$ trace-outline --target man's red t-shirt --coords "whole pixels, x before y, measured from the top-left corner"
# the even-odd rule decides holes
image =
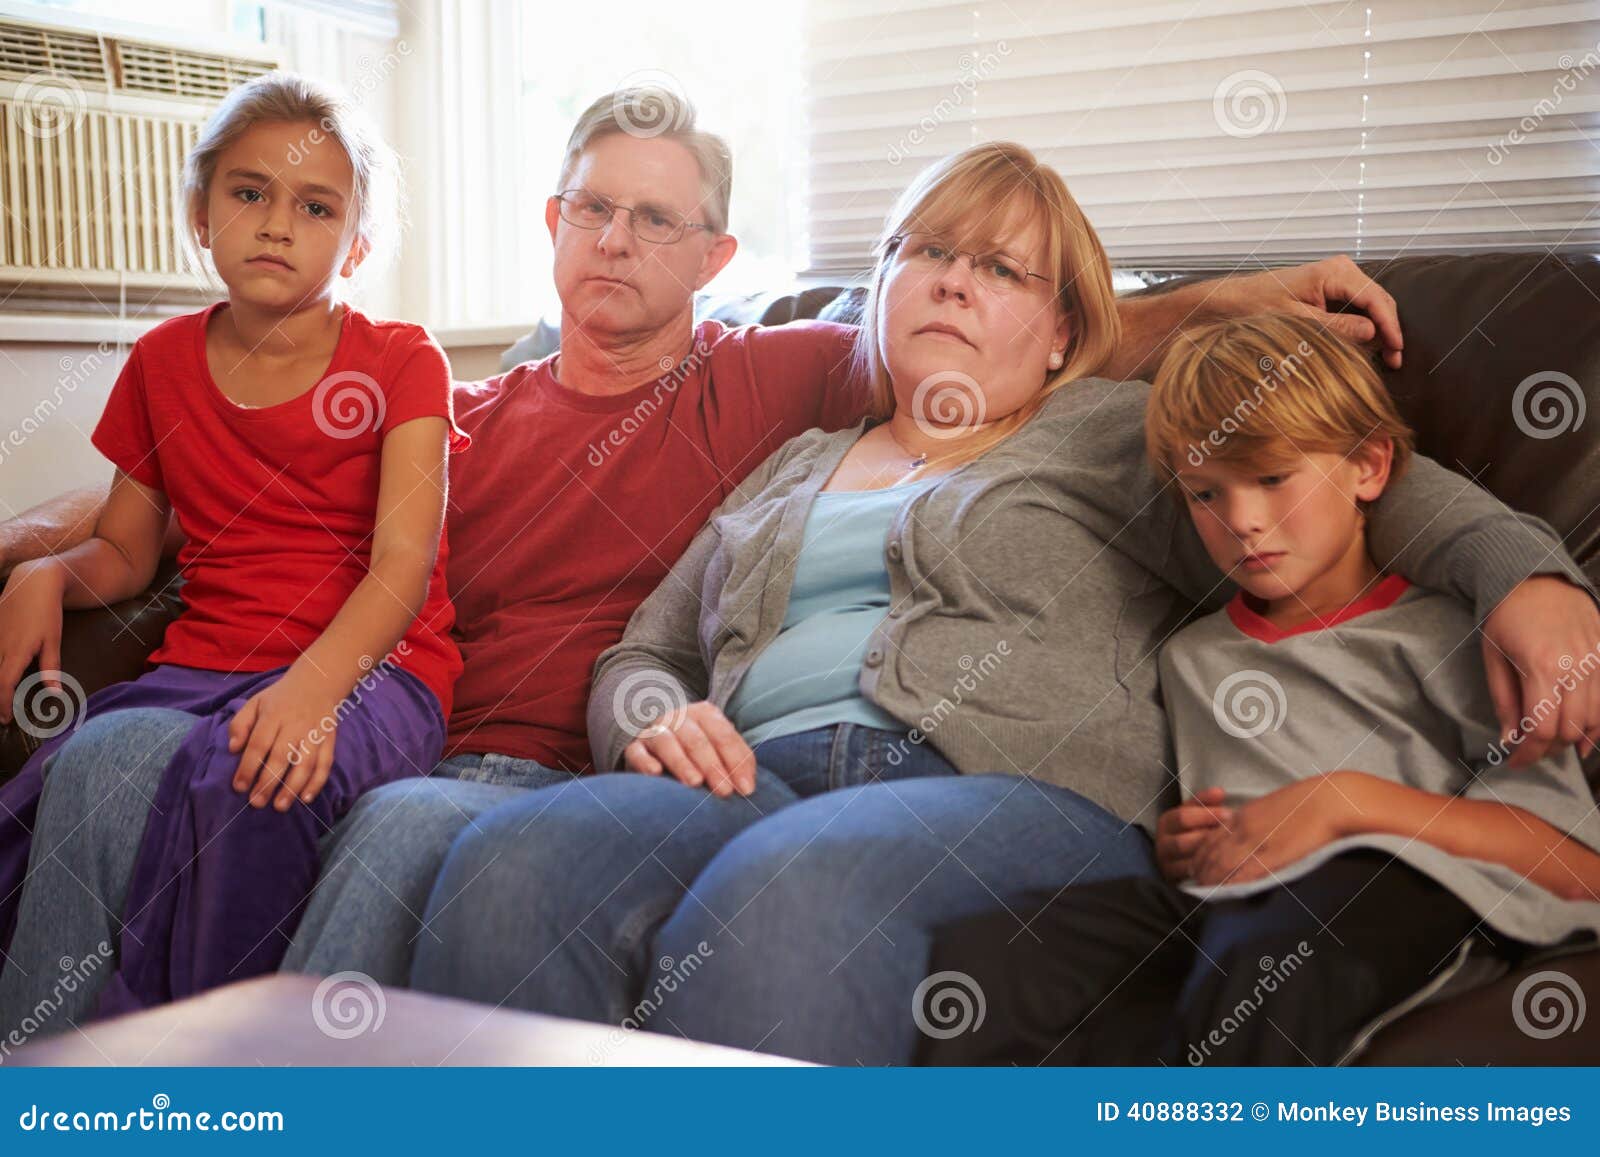
[[[424,416],[451,419],[451,377],[443,353],[421,326],[370,319],[347,308],[334,356],[319,385],[280,405],[247,409],[226,398],[210,375],[205,354],[206,321],[221,304],[164,322],[137,341],[115,384],[92,440],[96,447],[128,476],[169,496],[187,540],[179,555],[185,608],[150,661],[228,672],[263,671],[290,664],[318,638],[368,571],[378,500],[382,441],[390,430]],[[426,604],[390,658],[433,690],[448,718],[461,659],[450,633],[454,618],[444,578],[447,542],[442,536]],[[470,440],[451,424],[451,450],[464,449]]]
[[[855,328],[820,322],[734,329],[707,320],[696,329],[695,354],[657,380],[620,395],[599,397],[576,393],[556,381],[551,359],[525,364],[486,382],[457,384],[457,418],[474,441],[452,474],[449,520],[453,552],[448,575],[465,669],[457,687],[447,752],[500,752],[575,772],[591,768],[585,717],[593,664],[603,650],[619,640],[633,610],[660,583],[713,510],[745,476],[786,440],[810,428],[841,429],[866,414],[867,394],[850,374]]]

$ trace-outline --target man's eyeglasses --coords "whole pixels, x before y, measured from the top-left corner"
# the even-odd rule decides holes
[[[968,257],[977,280],[986,290],[998,294],[1014,293],[1027,288],[1031,279],[1050,285],[1052,279],[1030,271],[1024,263],[1001,251],[975,253],[959,250],[935,234],[923,232],[908,232],[891,237],[888,242],[889,252],[903,265],[935,272],[949,268],[961,257]]]
[[[618,212],[626,213],[628,227],[637,239],[652,244],[672,244],[678,242],[691,230],[709,230],[710,226],[689,221],[675,211],[661,206],[646,204],[635,206],[622,205],[607,197],[581,188],[555,193],[562,219],[577,227],[588,230],[601,230],[608,226]]]

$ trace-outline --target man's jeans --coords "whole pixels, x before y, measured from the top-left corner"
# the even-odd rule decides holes
[[[381,984],[407,985],[415,946],[436,936],[422,918],[450,845],[487,810],[530,794],[533,789],[573,790],[578,776],[502,754],[466,754],[443,761],[428,777],[390,785],[366,794],[324,843],[322,874],[283,963],[283,970],[324,976],[347,971],[361,972]]]

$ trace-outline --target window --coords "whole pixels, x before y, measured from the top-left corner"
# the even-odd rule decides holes
[[[1163,0],[1016,0],[959,4],[923,0],[811,0],[805,22],[809,171],[803,264],[810,274],[835,277],[864,269],[882,217],[916,171],[937,157],[983,140],[1014,138],[1062,171],[1119,266],[1164,269],[1291,263],[1345,250],[1360,257],[1502,249],[1594,252],[1599,242],[1600,4],[1504,0],[1372,0],[1368,4],[1287,0],[1209,0],[1204,5]]]

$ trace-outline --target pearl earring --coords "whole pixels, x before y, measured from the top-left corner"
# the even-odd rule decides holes
[[[1062,368],[1064,361],[1064,357],[1062,353],[1058,351],[1052,351],[1048,359],[1048,364],[1050,369],[1055,370]]]

